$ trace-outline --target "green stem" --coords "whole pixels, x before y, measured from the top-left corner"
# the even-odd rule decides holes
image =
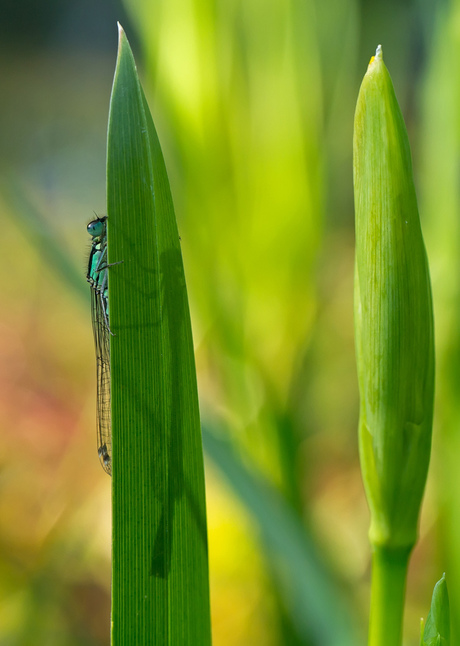
[[[368,646],[400,646],[402,641],[402,628],[406,580],[409,558],[411,549],[393,549],[385,547],[374,547],[372,562],[371,607]]]

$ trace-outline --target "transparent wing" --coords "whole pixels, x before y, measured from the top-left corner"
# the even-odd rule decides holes
[[[111,424],[110,379],[110,358],[109,331],[107,325],[107,303],[97,284],[92,285],[91,291],[92,319],[97,361],[97,434],[98,454],[104,470],[111,476],[112,470]],[[107,268],[99,273],[107,272]]]

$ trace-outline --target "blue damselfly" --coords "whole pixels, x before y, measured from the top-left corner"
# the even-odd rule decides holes
[[[112,467],[111,432],[110,372],[110,354],[109,335],[112,334],[109,323],[108,284],[107,237],[107,216],[92,220],[87,227],[87,231],[92,237],[92,243],[88,263],[87,280],[91,287],[91,298],[92,320],[96,351],[97,367],[97,436],[98,454],[104,470],[110,475]]]

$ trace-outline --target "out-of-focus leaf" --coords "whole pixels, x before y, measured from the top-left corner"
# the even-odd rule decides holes
[[[351,646],[357,643],[350,619],[350,610],[340,596],[331,576],[321,562],[318,551],[301,520],[280,494],[256,468],[249,470],[239,457],[229,441],[219,436],[206,425],[203,429],[203,439],[206,452],[251,514],[259,529],[273,571],[296,630],[308,644],[313,637],[314,642],[323,646]]]
[[[83,299],[89,300],[89,291],[84,274],[72,260],[56,234],[51,222],[47,220],[34,202],[28,198],[25,188],[14,178],[9,176],[7,180],[3,180],[0,185],[0,189],[2,197],[14,215],[16,221],[35,247],[46,259],[46,263],[50,270],[61,277],[69,287],[74,289]]]
[[[445,574],[443,574],[442,578],[437,582],[434,588],[430,610],[426,622],[421,643],[421,646],[450,646],[450,617],[449,600]]]

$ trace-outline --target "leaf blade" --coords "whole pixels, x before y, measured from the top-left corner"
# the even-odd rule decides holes
[[[204,476],[196,380],[189,310],[179,240],[167,175],[158,139],[138,77],[133,56],[124,33],[120,28],[119,51],[111,101],[108,140],[107,189],[109,263],[124,261],[111,269],[109,285],[111,326],[116,335],[111,341],[113,446],[113,547],[112,644],[167,644],[210,643],[209,601]]]

